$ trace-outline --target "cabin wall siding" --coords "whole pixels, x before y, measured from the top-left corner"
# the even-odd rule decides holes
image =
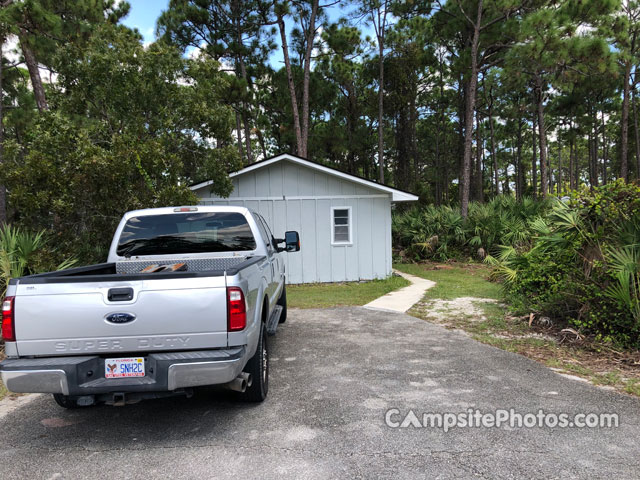
[[[296,253],[283,253],[288,284],[352,281],[386,278],[391,274],[391,195],[362,185],[284,160],[243,174],[232,179],[234,190],[228,198],[213,197],[208,186],[195,191],[202,205],[232,205],[248,207],[265,217],[275,237],[283,237],[285,230],[298,230],[301,240],[301,251]],[[352,244],[348,245],[332,245],[331,207],[351,207]]]

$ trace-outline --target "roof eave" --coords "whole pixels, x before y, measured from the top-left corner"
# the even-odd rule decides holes
[[[409,194],[402,192],[394,192],[392,195],[392,202],[405,202],[418,201],[419,197],[415,195]]]
[[[390,194],[392,198],[392,202],[403,202],[416,201],[420,198],[415,195],[384,185],[379,184],[373,181],[354,176],[323,165],[312,162],[303,158],[284,153],[276,156],[272,158],[255,163],[235,172],[230,173],[228,177],[232,178],[272,164],[285,159],[314,169],[322,171],[330,175],[345,178],[355,183],[361,184],[373,189]],[[189,187],[193,191],[212,185],[214,181],[210,180]]]
[[[209,186],[213,184],[213,180],[210,180],[203,182],[190,186],[189,189],[193,191]]]

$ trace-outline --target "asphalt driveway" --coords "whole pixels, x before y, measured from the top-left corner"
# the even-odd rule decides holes
[[[637,478],[640,471],[640,400],[564,378],[526,358],[474,342],[465,336],[405,315],[371,311],[360,308],[290,311],[289,320],[272,340],[271,384],[268,400],[260,405],[236,404],[225,393],[203,392],[191,399],[177,398],[145,402],[121,408],[98,407],[75,411],[63,411],[47,396],[39,396],[0,421],[0,478],[229,478],[465,478]],[[619,428],[454,428],[446,433],[440,428],[391,428],[385,424],[385,412],[395,407],[399,413],[391,417],[395,423],[412,410],[421,418],[422,413],[459,413],[475,408],[487,413],[512,408],[523,413],[613,413],[619,414]]]

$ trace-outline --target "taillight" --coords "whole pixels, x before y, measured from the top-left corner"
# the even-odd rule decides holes
[[[15,297],[11,296],[6,296],[3,302],[2,309],[2,338],[6,341],[16,341],[15,334],[14,309],[15,303]]]
[[[228,331],[236,331],[244,329],[246,326],[246,307],[244,295],[241,289],[237,287],[227,287],[227,296],[228,302],[227,306],[228,316]]]

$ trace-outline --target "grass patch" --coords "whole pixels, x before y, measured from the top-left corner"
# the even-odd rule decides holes
[[[524,350],[530,349],[532,348],[537,349],[546,347],[548,343],[544,340],[535,338],[510,338],[496,337],[488,333],[478,334],[473,335],[473,338],[478,341],[485,343],[510,352],[523,354]]]
[[[562,370],[566,372],[586,378],[592,379],[594,383],[605,384],[606,380],[610,380],[614,378],[614,372],[610,372],[606,374],[597,374],[594,370],[569,359],[550,358],[546,363],[550,367]],[[600,382],[595,382],[597,378]]]
[[[640,380],[636,379],[632,379],[627,381],[625,388],[626,392],[633,395],[640,396]]]
[[[437,282],[435,286],[427,291],[425,299],[439,299],[450,300],[461,297],[476,297],[500,300],[503,298],[502,288],[499,284],[488,281],[489,268],[482,265],[471,265],[457,266],[447,265],[439,266],[435,264],[397,264],[393,267],[403,272]]]
[[[338,306],[358,306],[363,305],[385,294],[411,284],[405,279],[398,276],[392,276],[386,279],[363,282],[331,283],[296,285],[287,285],[287,303],[290,308],[324,308]]]
[[[614,386],[620,383],[621,380],[619,372],[609,372],[605,374],[596,374],[592,381],[597,385]]]

